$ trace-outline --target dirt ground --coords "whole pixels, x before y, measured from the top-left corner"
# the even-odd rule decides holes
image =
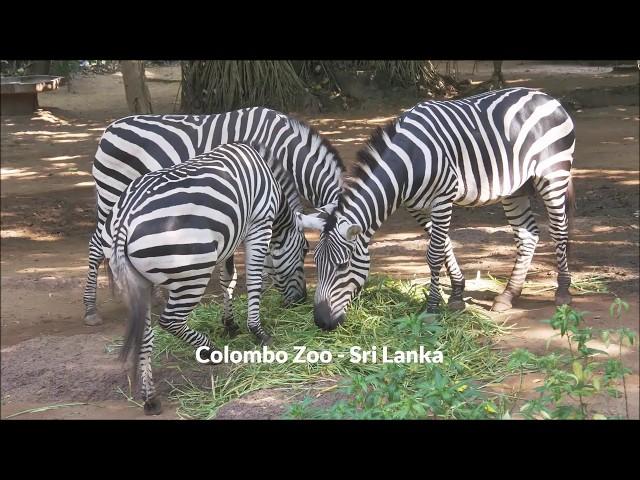
[[[90,170],[99,137],[108,123],[128,114],[120,74],[80,77],[58,91],[40,95],[41,110],[30,116],[2,117],[1,148],[1,369],[2,419],[28,409],[60,404],[75,404],[14,417],[18,418],[145,419],[140,409],[124,397],[129,388],[123,368],[106,349],[110,341],[124,332],[123,306],[111,296],[101,271],[98,296],[100,311],[106,323],[96,328],[82,324],[82,290],[85,279],[88,241],[94,227],[95,192]],[[576,280],[595,273],[607,276],[609,290],[630,303],[630,310],[620,323],[611,321],[607,312],[614,294],[574,296],[576,308],[591,312],[589,325],[598,328],[625,326],[638,332],[639,206],[639,117],[637,96],[617,105],[571,111],[577,134],[574,174],[578,202],[571,265]],[[490,308],[492,295],[475,275],[508,277],[516,254],[511,232],[499,205],[475,210],[455,209],[451,235],[459,263],[467,278],[467,302]],[[638,71],[616,72],[607,67],[588,67],[508,61],[502,69],[509,84],[540,88],[560,98],[580,89],[638,86]],[[398,212],[384,225],[371,246],[373,271],[407,279],[429,279],[424,258],[427,242],[419,226],[403,211]],[[365,105],[361,110],[305,117],[332,141],[348,164],[373,129],[412,105]],[[539,320],[550,317],[554,310],[552,294],[534,295],[525,293],[511,312],[493,315],[520,328],[503,341],[506,348],[524,347],[541,354],[552,331]],[[289,398],[281,392],[258,392],[220,408],[218,418],[278,418]],[[151,95],[156,113],[172,113],[178,97],[179,68],[162,67],[149,70]],[[542,235],[528,279],[552,283],[555,279],[554,251],[546,227],[545,213],[535,204]],[[631,416],[638,418],[638,348],[624,348],[623,358],[634,373],[627,379]],[[611,400],[597,406],[604,415],[623,415],[624,401]],[[490,75],[491,63],[481,61],[472,79],[485,81]],[[169,369],[159,369],[157,383],[165,394],[172,374]],[[473,62],[460,62],[461,75],[468,78]],[[312,255],[307,258],[309,282],[315,282]],[[161,418],[177,418],[174,407],[167,405]],[[531,374],[524,385],[535,389],[538,378]],[[506,392],[515,387],[509,383],[501,386]],[[208,378],[207,367],[203,367],[202,378]],[[309,235],[313,247],[318,236]]]

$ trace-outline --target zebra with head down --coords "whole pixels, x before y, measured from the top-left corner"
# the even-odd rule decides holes
[[[205,346],[212,350],[216,349],[207,336],[187,326],[187,317],[200,302],[216,265],[227,262],[242,241],[246,248],[246,284],[248,300],[248,328],[264,346],[272,340],[260,322],[259,312],[263,265],[266,255],[270,253],[277,286],[282,292],[286,303],[298,302],[306,297],[306,285],[303,272],[306,241],[302,228],[290,207],[282,189],[270,169],[255,149],[244,144],[227,144],[186,162],[139,177],[127,187],[110,213],[101,231],[102,248],[114,281],[126,299],[130,312],[122,354],[125,360],[132,351],[141,375],[145,413],[158,414],[161,408],[153,386],[150,357],[153,343],[150,310],[151,287],[160,286],[168,291],[168,300],[158,322],[161,327],[195,347]],[[223,322],[227,331],[232,335],[238,328],[233,319],[229,296],[225,295]]]
[[[536,193],[542,198],[548,214],[550,234],[555,243],[558,274],[556,305],[571,303],[569,288],[571,281],[567,260],[569,233],[569,217],[573,204],[571,174],[575,137],[573,121],[558,101],[539,91],[525,88],[512,88],[485,93],[456,101],[429,101],[418,104],[383,129],[379,129],[360,152],[354,175],[339,198],[337,207],[330,212],[317,212],[303,216],[303,225],[321,230],[320,239],[314,253],[318,276],[314,314],[316,325],[328,329],[334,328],[344,320],[346,307],[363,284],[369,269],[368,261],[364,266],[358,259],[367,258],[369,241],[386,219],[401,206],[405,206],[431,238],[426,256],[431,272],[431,284],[427,310],[434,313],[441,300],[439,278],[441,267],[445,264],[452,283],[449,308],[464,309],[463,296],[465,281],[454,255],[448,233],[453,205],[473,207],[501,202],[515,235],[517,257],[513,271],[504,291],[494,299],[493,310],[500,311],[508,309],[520,294],[539,238],[539,230],[530,207],[530,193]],[[354,276],[354,267],[366,273]]]
[[[295,211],[300,210],[300,195],[315,207],[322,208],[336,202],[342,186],[343,164],[336,150],[312,128],[303,122],[268,108],[254,107],[213,115],[138,115],[121,119],[108,126],[100,140],[92,171],[97,191],[97,226],[89,244],[89,268],[83,297],[85,309],[84,320],[87,325],[96,325],[102,322],[97,310],[96,297],[98,267],[103,257],[100,236],[102,225],[122,193],[133,180],[146,173],[175,165],[209,151],[217,146],[235,142],[250,144],[260,151],[283,187],[291,207]],[[221,280],[226,293],[232,296],[236,275],[235,265],[231,257],[221,268]],[[354,274],[364,275],[362,268],[369,259],[355,257]],[[272,260],[267,256],[267,268]],[[360,270],[355,267],[359,262]]]

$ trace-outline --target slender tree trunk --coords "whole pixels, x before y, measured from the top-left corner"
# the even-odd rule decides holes
[[[491,82],[494,88],[501,88],[505,85],[505,81],[502,72],[502,67],[503,61],[493,61],[494,69],[492,76]]]
[[[120,64],[124,83],[126,98],[130,111],[135,114],[149,114],[153,112],[149,90],[145,80],[145,70],[143,61],[121,61]]]

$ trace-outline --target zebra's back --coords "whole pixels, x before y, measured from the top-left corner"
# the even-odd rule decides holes
[[[127,255],[138,271],[155,285],[164,284],[171,279],[180,281],[183,273],[191,279],[199,270],[208,271],[217,263],[231,256],[246,234],[247,226],[256,219],[273,220],[280,200],[281,191],[270,170],[250,146],[229,144],[188,161],[168,168],[148,173],[138,178],[127,187],[112,211],[103,229],[103,242],[106,247],[106,257],[111,257],[110,247],[118,234],[125,237]]]
[[[398,133],[404,133],[417,157],[424,160],[423,172],[428,171],[439,160],[440,165],[448,165],[455,170],[458,186],[458,191],[455,203],[460,205],[475,206],[493,203],[516,192],[533,176],[539,176],[557,169],[569,170],[575,141],[573,122],[565,110],[557,100],[542,92],[527,88],[510,88],[481,94],[463,99],[448,101],[429,101],[418,104],[401,117],[398,124]],[[419,182],[415,186],[415,191],[419,191]]]

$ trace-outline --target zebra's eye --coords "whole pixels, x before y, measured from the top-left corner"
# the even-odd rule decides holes
[[[341,263],[337,265],[338,270],[346,270],[348,268],[349,264],[348,260],[347,262]]]

